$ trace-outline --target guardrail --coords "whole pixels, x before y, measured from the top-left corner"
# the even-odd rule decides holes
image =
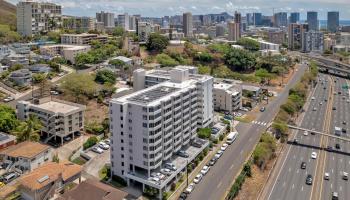
[[[299,130],[311,132],[317,134],[323,135],[329,137],[339,139],[345,141],[350,142],[350,138],[346,138],[334,135],[333,135],[326,133],[317,131],[304,128],[291,125],[287,125],[288,127],[289,128]]]

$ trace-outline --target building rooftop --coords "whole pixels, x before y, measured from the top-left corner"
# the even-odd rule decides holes
[[[161,87],[157,87],[150,89],[152,90],[147,90],[143,92],[129,98],[127,98],[127,100],[136,102],[140,103],[144,103],[146,104],[161,98],[170,94],[174,92],[179,90],[179,88],[170,87],[166,86],[159,86]]]
[[[32,190],[37,190],[42,188],[60,178],[62,178],[64,182],[65,181],[82,172],[82,167],[79,165],[75,164],[68,161],[60,161],[60,163],[51,162],[43,164],[41,167],[37,168],[30,173],[26,175],[23,176],[19,181],[21,186],[28,188]]]
[[[91,46],[87,45],[79,45],[63,44],[56,44],[54,45],[47,45],[39,47],[41,48],[54,48],[52,47],[65,48],[71,50],[83,50]]]
[[[57,200],[123,200],[130,199],[132,198],[128,198],[129,194],[123,191],[112,187],[108,185],[95,180],[91,180],[89,179],[81,183],[71,190],[58,197]]]
[[[28,104],[32,107],[36,108],[41,109],[55,113],[66,114],[68,114],[74,111],[77,111],[85,109],[85,106],[73,103],[60,100],[56,99],[52,100],[44,101],[43,102],[38,104],[34,104],[30,102],[26,101],[19,101],[18,103],[24,104]]]
[[[16,140],[16,137],[15,136],[3,133],[0,132],[0,145],[8,143],[8,142]]]
[[[11,157],[15,157],[32,158],[45,151],[49,150],[50,148],[49,146],[38,143],[36,142],[26,141],[9,147],[0,152],[1,155],[6,155]]]
[[[118,56],[111,59],[113,60],[117,60],[115,59],[123,61],[124,62],[129,62],[133,60],[130,58],[129,58],[122,56]]]

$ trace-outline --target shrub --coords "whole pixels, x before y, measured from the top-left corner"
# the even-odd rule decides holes
[[[211,135],[211,129],[209,128],[202,128],[198,129],[198,137],[204,139],[209,139]]]
[[[171,185],[171,191],[175,191],[176,187],[176,185],[177,184],[173,183]]]
[[[223,141],[224,137],[224,135],[220,135],[219,138],[220,141]]]
[[[87,141],[83,144],[83,149],[85,150],[95,145],[98,141],[97,137],[96,136],[93,136],[89,137]]]

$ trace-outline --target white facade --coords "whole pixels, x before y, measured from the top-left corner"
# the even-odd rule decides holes
[[[96,18],[97,22],[101,22],[103,23],[105,27],[111,27],[111,28],[115,27],[114,18],[114,13],[110,13],[101,11],[100,13],[96,13]]]
[[[127,30],[131,30],[129,28],[130,23],[129,25],[129,17],[128,13],[124,13],[126,14],[122,14],[118,15],[117,19],[118,25],[119,26],[123,28],[123,29],[127,31]]]
[[[74,45],[63,44],[60,44],[56,45],[51,45],[41,46],[40,49],[40,53],[44,55],[53,56],[57,56],[57,55],[61,56],[72,63],[73,65],[75,62],[75,58],[78,54],[87,52],[92,48],[88,45],[84,45],[86,46],[80,45],[82,46]]]
[[[183,30],[185,37],[189,37],[187,38],[193,37],[193,18],[191,13],[189,11],[188,13],[184,13],[183,16]]]
[[[231,113],[236,111],[240,109],[242,104],[242,99],[241,101],[242,94],[242,90],[240,86],[226,83],[217,83],[215,84],[214,85],[213,91],[214,101],[214,109],[218,111],[227,111]]]
[[[139,22],[138,25],[138,32],[137,32],[139,39],[140,42],[147,42],[150,34],[151,34],[152,31],[152,27],[150,23],[146,22]]]
[[[10,55],[10,51],[8,46],[4,45],[0,45],[0,60],[6,56]]]
[[[30,36],[38,34],[42,32],[46,32],[54,30],[62,24],[61,14],[62,10],[61,11],[61,6],[53,3],[49,3],[29,1],[20,1],[17,5],[17,31],[20,35],[25,36]]]
[[[170,80],[117,99],[112,99],[110,105],[110,122],[112,137],[111,159],[112,167],[112,174],[117,175],[129,181],[131,175],[142,174],[147,179],[154,170],[158,169],[167,161],[179,150],[183,147],[188,145],[197,135],[197,128],[205,127],[212,123],[213,119],[213,78],[209,76],[202,76],[190,77],[189,70],[185,69],[175,69],[170,71]]]
[[[241,35],[240,25],[239,23],[231,22],[233,21],[229,22],[228,23],[228,40],[231,41],[238,41],[240,39]]]

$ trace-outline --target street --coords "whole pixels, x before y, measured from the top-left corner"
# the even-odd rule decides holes
[[[230,188],[235,176],[238,174],[243,164],[250,155],[260,138],[261,134],[267,127],[261,124],[252,124],[239,123],[236,128],[239,133],[236,141],[227,149],[223,155],[211,169],[209,173],[203,179],[200,183],[196,185],[194,191],[190,194],[188,199],[198,200],[199,199],[223,199]],[[273,119],[277,113],[280,105],[284,103],[288,96],[289,90],[291,88],[296,84],[304,73],[307,67],[305,65],[301,65],[293,77],[288,83],[283,91],[271,102],[266,107],[266,111],[259,114],[257,121],[269,124]]]

